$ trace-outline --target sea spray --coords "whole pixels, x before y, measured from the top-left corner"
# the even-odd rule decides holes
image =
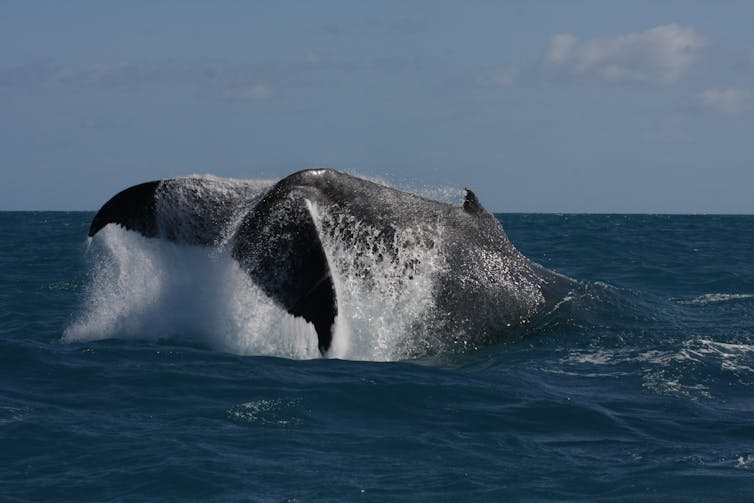
[[[369,223],[342,211],[335,213],[308,201],[308,207],[319,233],[331,271],[338,301],[338,310],[332,347],[328,354],[333,357],[366,360],[398,360],[440,351],[439,342],[432,339],[439,320],[435,307],[436,280],[439,273],[447,268],[442,255],[438,250],[441,242],[441,227],[408,227],[394,230],[389,234]]]
[[[65,341],[118,337],[198,339],[224,351],[295,358],[331,357],[364,360],[394,361],[474,348],[517,332],[550,304],[559,302],[574,282],[534,264],[516,250],[500,226],[469,190],[462,206],[440,203],[329,170],[311,170],[293,174],[270,188],[269,182],[229,180],[205,177],[171,179],[149,184],[152,192],[134,199],[128,188],[109,201],[94,219],[103,221],[93,241],[91,279],[81,316],[65,331]]]
[[[179,244],[157,239],[150,239],[116,226],[108,226],[93,239],[88,253],[91,268],[89,284],[86,289],[82,311],[76,319],[64,332],[63,341],[68,342],[115,338],[159,339],[182,339],[201,342],[215,349],[240,354],[270,355],[301,359],[319,357],[316,334],[313,327],[303,319],[294,318],[263,293],[243,271],[227,249]]]
[[[206,344],[214,349],[245,355],[268,355],[299,359],[320,358],[315,329],[302,318],[292,316],[262,291],[231,255],[230,241],[235,229],[224,230],[219,246],[199,246],[143,237],[138,233],[111,225],[92,238],[87,254],[90,265],[90,276],[81,312],[64,333],[64,342],[119,338],[189,340]],[[435,334],[442,319],[434,303],[437,275],[448,268],[439,250],[442,242],[441,226],[395,230],[389,238],[367,223],[342,215],[336,216],[310,203],[309,209],[320,233],[331,268],[338,301],[338,315],[335,321],[333,346],[324,356],[360,360],[396,360],[440,352],[443,344]],[[160,219],[176,219],[175,212],[195,211],[185,198],[183,203],[171,205],[172,213],[162,210]],[[188,237],[198,229],[183,228]],[[239,218],[226,220],[237,227]]]

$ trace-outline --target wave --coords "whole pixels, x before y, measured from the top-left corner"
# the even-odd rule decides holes
[[[743,294],[721,293],[712,293],[699,296],[692,299],[684,300],[678,300],[678,304],[695,305],[700,305],[700,306],[725,302],[746,300],[754,298],[754,294]]]
[[[746,343],[721,342],[702,337],[688,339],[650,348],[633,345],[615,349],[597,348],[569,350],[560,360],[559,374],[589,377],[614,378],[621,375],[639,375],[645,388],[662,395],[707,398],[714,398],[715,392],[713,388],[723,383],[727,388],[734,382],[750,382],[754,377],[754,345]]]

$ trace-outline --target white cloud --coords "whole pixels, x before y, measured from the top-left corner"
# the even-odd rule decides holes
[[[710,89],[705,91],[699,95],[699,99],[703,105],[709,108],[728,115],[737,115],[746,111],[754,107],[754,90],[743,88],[728,88],[726,89]]]
[[[571,34],[565,33],[556,35],[551,40],[550,47],[548,51],[548,59],[551,63],[560,64],[567,62],[576,44],[576,38]]]
[[[696,60],[701,49],[707,45],[707,40],[692,27],[684,27],[674,24],[653,27],[643,32],[579,41],[574,35],[566,33],[555,35],[551,40],[546,59],[550,65],[583,75],[594,75],[606,81],[631,81],[667,84],[675,82]]]

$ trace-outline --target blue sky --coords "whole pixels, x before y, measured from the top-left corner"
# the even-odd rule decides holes
[[[754,213],[754,2],[682,1],[360,2],[0,1],[0,209],[96,209],[119,189],[147,180],[198,173],[240,178],[277,178],[300,169],[323,166],[383,178],[403,187],[469,186],[492,212],[582,212]]]

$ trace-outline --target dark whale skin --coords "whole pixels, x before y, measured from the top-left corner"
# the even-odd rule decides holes
[[[194,178],[179,178],[143,183],[121,191],[104,204],[92,221],[88,236],[94,236],[108,224],[116,224],[150,238],[159,238],[181,243],[210,246],[216,243],[240,211],[241,218],[232,241],[232,254],[242,268],[267,295],[293,315],[302,317],[315,326],[321,352],[325,353],[331,345],[338,303],[331,267],[322,239],[348,244],[355,258],[379,250],[379,260],[397,262],[404,248],[418,245],[434,250],[442,256],[444,264],[434,288],[436,319],[433,329],[446,333],[457,342],[477,344],[490,342],[526,323],[563,297],[573,284],[573,280],[548,270],[525,257],[511,244],[498,220],[482,207],[474,193],[467,188],[463,205],[457,206],[435,201],[330,169],[299,171],[278,182],[251,203],[242,191],[231,198],[206,190],[213,181]],[[192,211],[170,218],[162,218],[161,205],[172,204],[172,195],[179,190]],[[409,261],[401,266],[406,281],[411,281],[413,264]],[[401,235],[403,229],[412,229],[416,240],[403,243]],[[312,215],[313,205],[329,216],[316,223]],[[364,229],[369,229],[369,239],[363,238]],[[359,273],[368,276],[372,271],[364,270]]]

